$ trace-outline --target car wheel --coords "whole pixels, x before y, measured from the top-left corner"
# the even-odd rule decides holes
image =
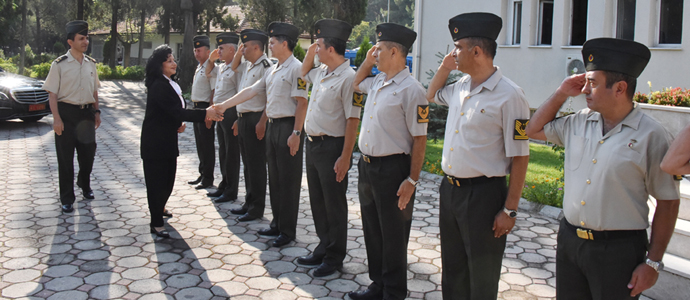
[[[25,117],[19,118],[24,122],[36,122],[42,119],[44,117],[42,116],[36,116],[32,117]]]

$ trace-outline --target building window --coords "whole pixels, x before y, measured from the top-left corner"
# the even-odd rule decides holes
[[[511,37],[511,44],[515,45],[519,45],[521,42],[521,35],[522,13],[522,1],[513,1],[512,10],[511,23],[511,27],[510,29],[512,34]]]
[[[681,42],[683,18],[683,0],[661,0],[660,2],[659,44],[680,44]]]
[[[551,45],[552,43],[553,14],[553,0],[541,0],[539,3],[539,17],[538,38],[537,45]]]
[[[583,45],[586,40],[587,36],[587,14],[588,0],[572,0],[571,28],[570,45]]]
[[[620,39],[634,40],[635,19],[636,5],[636,0],[617,0],[617,12],[616,37]]]

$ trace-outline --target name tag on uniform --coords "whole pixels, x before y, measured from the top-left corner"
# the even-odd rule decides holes
[[[298,85],[297,89],[300,90],[306,90],[306,83],[303,79],[299,78],[298,79]]]
[[[527,124],[528,126],[529,119],[516,119],[515,121],[514,136],[514,140],[527,140],[529,139],[525,131]]]
[[[361,93],[354,92],[353,94],[353,98],[352,105],[355,106],[359,107],[363,107],[363,94]]]
[[[417,121],[419,123],[428,123],[429,121],[429,105],[418,105],[418,107],[417,114],[418,112]]]

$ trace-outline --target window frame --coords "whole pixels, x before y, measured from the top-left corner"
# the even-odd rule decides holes
[[[537,10],[538,8],[538,22],[537,31],[536,46],[551,46],[553,43],[553,36],[554,14],[554,0],[539,0]],[[544,8],[544,4],[548,4],[547,3],[551,5],[551,32],[550,43],[547,44],[543,42],[542,38],[543,32]]]
[[[663,0],[659,0],[656,4],[656,9],[657,11],[656,16],[657,18],[655,26],[655,46],[661,48],[680,48],[683,43],[682,35],[683,23],[684,20],[681,21],[680,27],[681,33],[680,31],[681,38],[680,43],[661,43],[661,17],[662,11],[661,6]],[[685,3],[683,0],[682,4],[685,5]],[[681,14],[684,12],[681,10]],[[681,17],[685,17],[682,14]]]

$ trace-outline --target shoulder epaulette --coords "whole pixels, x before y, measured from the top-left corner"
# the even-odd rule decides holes
[[[266,68],[270,67],[270,64],[267,59],[263,59],[265,60],[261,60],[263,61],[261,62],[264,68]]]
[[[59,57],[54,60],[57,63],[59,63],[67,59],[68,58],[67,55],[63,55]]]
[[[87,55],[85,55],[86,58],[94,63],[97,63],[97,60]]]

